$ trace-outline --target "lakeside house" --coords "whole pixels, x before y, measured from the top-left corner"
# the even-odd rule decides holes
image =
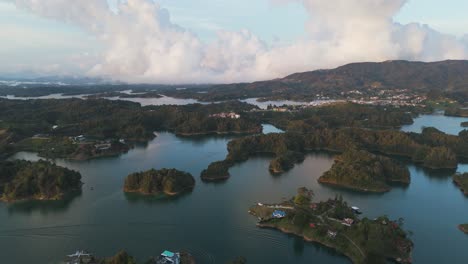
[[[160,255],[160,256],[156,258],[156,264],[180,264],[180,253],[176,253],[166,250]]]

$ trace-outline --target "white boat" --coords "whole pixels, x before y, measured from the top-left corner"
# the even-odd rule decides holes
[[[71,258],[76,258],[85,257],[92,256],[84,251],[79,251],[77,250],[74,254],[68,255],[67,256]]]

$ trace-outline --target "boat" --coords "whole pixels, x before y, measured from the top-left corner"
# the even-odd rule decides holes
[[[74,254],[68,255],[66,255],[70,258],[74,258],[87,257],[91,256],[90,254],[85,251],[81,251],[77,250]]]
[[[85,251],[82,251],[78,250],[73,254],[67,255],[67,259],[65,263],[70,264],[87,264],[94,263],[94,257],[90,254]]]
[[[351,207],[351,208],[354,212],[354,213],[358,214],[362,214],[363,213],[359,210],[361,209],[355,206]]]

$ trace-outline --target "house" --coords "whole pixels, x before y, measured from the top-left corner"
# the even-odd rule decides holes
[[[156,264],[180,264],[180,253],[174,253],[170,251],[166,250],[160,255],[160,256],[156,258]]]
[[[311,223],[309,224],[310,228],[316,228],[316,225],[313,223]]]
[[[327,235],[331,238],[333,239],[336,238],[337,234],[337,232],[334,232],[330,230],[329,229]]]
[[[342,224],[346,226],[350,226],[353,225],[354,221],[353,219],[349,218],[345,218],[344,220],[343,218]]]
[[[275,218],[284,218],[286,216],[286,212],[280,210],[276,210],[272,213],[272,217]]]

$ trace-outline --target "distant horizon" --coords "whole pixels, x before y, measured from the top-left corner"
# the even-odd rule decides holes
[[[150,85],[173,86],[181,86],[186,85],[199,86],[208,85],[212,86],[217,85],[224,85],[244,83],[252,83],[268,81],[286,78],[291,75],[319,71],[324,71],[333,70],[350,65],[361,64],[380,64],[392,62],[398,62],[421,63],[428,64],[450,62],[468,62],[466,59],[446,59],[448,60],[433,61],[427,62],[423,61],[401,60],[370,61],[351,62],[332,68],[325,68],[299,72],[295,72],[288,75],[270,79],[260,80],[249,82],[216,83],[159,83],[153,82],[143,83],[145,82],[137,83],[130,83],[98,76],[92,77],[93,76],[67,75],[54,75],[30,77],[26,76],[22,77],[17,77],[5,76],[0,73],[0,85],[15,86],[19,85],[8,85],[7,82],[36,82],[37,85],[45,85],[50,84],[59,85],[58,83],[62,82],[62,84],[67,86],[80,85]],[[72,83],[66,83],[71,80],[75,81]],[[89,83],[82,83],[86,80]]]

